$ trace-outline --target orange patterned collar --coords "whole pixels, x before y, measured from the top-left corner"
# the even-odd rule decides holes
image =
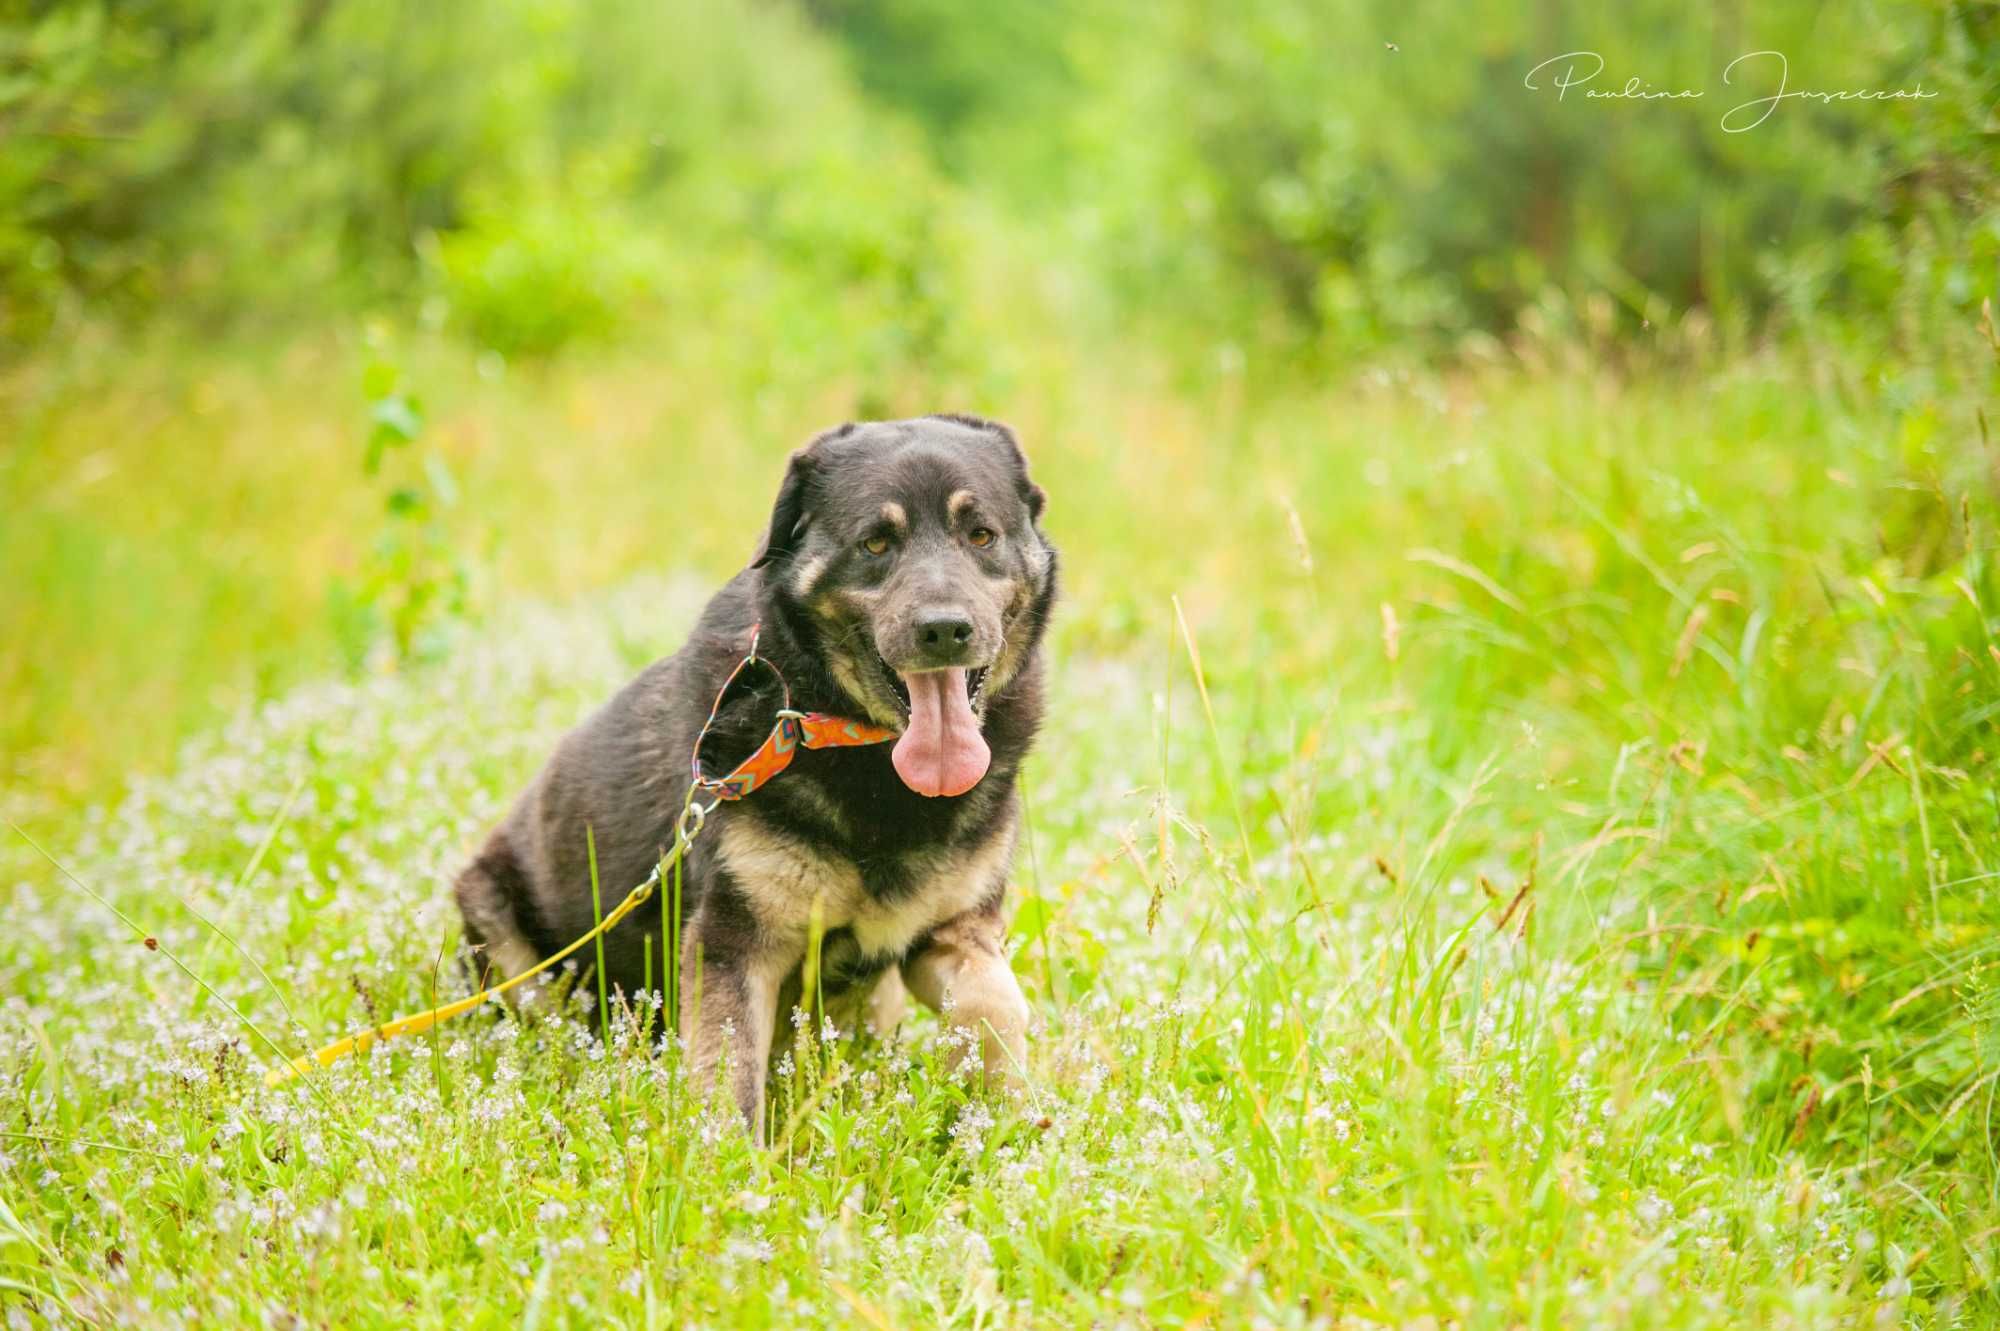
[[[712,792],[717,801],[733,801],[747,796],[785,771],[801,746],[809,749],[864,746],[896,739],[896,730],[816,712],[801,712],[791,709],[789,687],[773,662],[756,654],[760,626],[752,625],[748,652],[719,690],[706,722],[698,735],[691,758],[692,779],[696,788]],[[702,747],[727,696],[747,671],[755,668],[766,670],[778,681],[783,696],[773,729],[751,755],[722,777],[710,777],[702,771]]]

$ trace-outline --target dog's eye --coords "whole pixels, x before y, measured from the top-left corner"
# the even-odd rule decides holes
[[[864,552],[872,556],[880,556],[887,553],[892,541],[885,535],[875,534],[863,540],[860,547]]]
[[[979,527],[972,530],[968,535],[968,539],[973,546],[982,548],[990,546],[997,539],[996,534],[992,529],[985,527]]]

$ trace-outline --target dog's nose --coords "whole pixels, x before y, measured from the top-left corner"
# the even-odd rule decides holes
[[[974,626],[965,611],[955,608],[920,612],[915,624],[917,644],[928,661],[940,665],[954,665],[962,659],[974,636]]]

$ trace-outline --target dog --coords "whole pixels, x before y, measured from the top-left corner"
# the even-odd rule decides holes
[[[818,435],[791,456],[756,557],[710,600],[683,648],[649,667],[566,738],[453,884],[471,957],[483,976],[519,974],[593,928],[592,845],[605,907],[647,876],[670,846],[692,783],[698,736],[704,758],[731,764],[769,736],[783,696],[772,686],[724,690],[752,647],[790,686],[790,706],[870,726],[894,742],[794,750],[790,766],[745,797],[716,804],[684,856],[678,919],[681,1034],[695,1084],[725,1091],[757,1141],[775,1030],[800,999],[811,936],[822,929],[816,981],[828,1012],[867,1013],[879,1031],[900,1017],[904,990],[941,1013],[979,1055],[987,1084],[1015,1085],[1024,1076],[1029,1009],[1004,952],[1006,886],[1022,814],[1016,779],[1043,717],[1045,677],[1043,638],[1057,594],[1057,551],[1041,530],[1046,501],[1010,428],[975,416],[940,415],[911,420],[846,424]],[[603,937],[604,982],[630,995],[665,973],[667,893],[661,892]]]

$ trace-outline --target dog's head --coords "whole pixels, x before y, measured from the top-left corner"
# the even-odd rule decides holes
[[[1033,651],[1054,592],[1056,553],[1039,529],[1046,496],[1030,479],[1020,445],[1007,427],[969,417],[939,416],[914,420],[847,425],[821,435],[793,455],[758,559],[772,594],[813,628],[832,677],[870,719],[904,731],[893,753],[898,772],[911,788],[928,795],[957,795],[979,782],[991,757],[980,733],[986,705],[1016,677]]]

